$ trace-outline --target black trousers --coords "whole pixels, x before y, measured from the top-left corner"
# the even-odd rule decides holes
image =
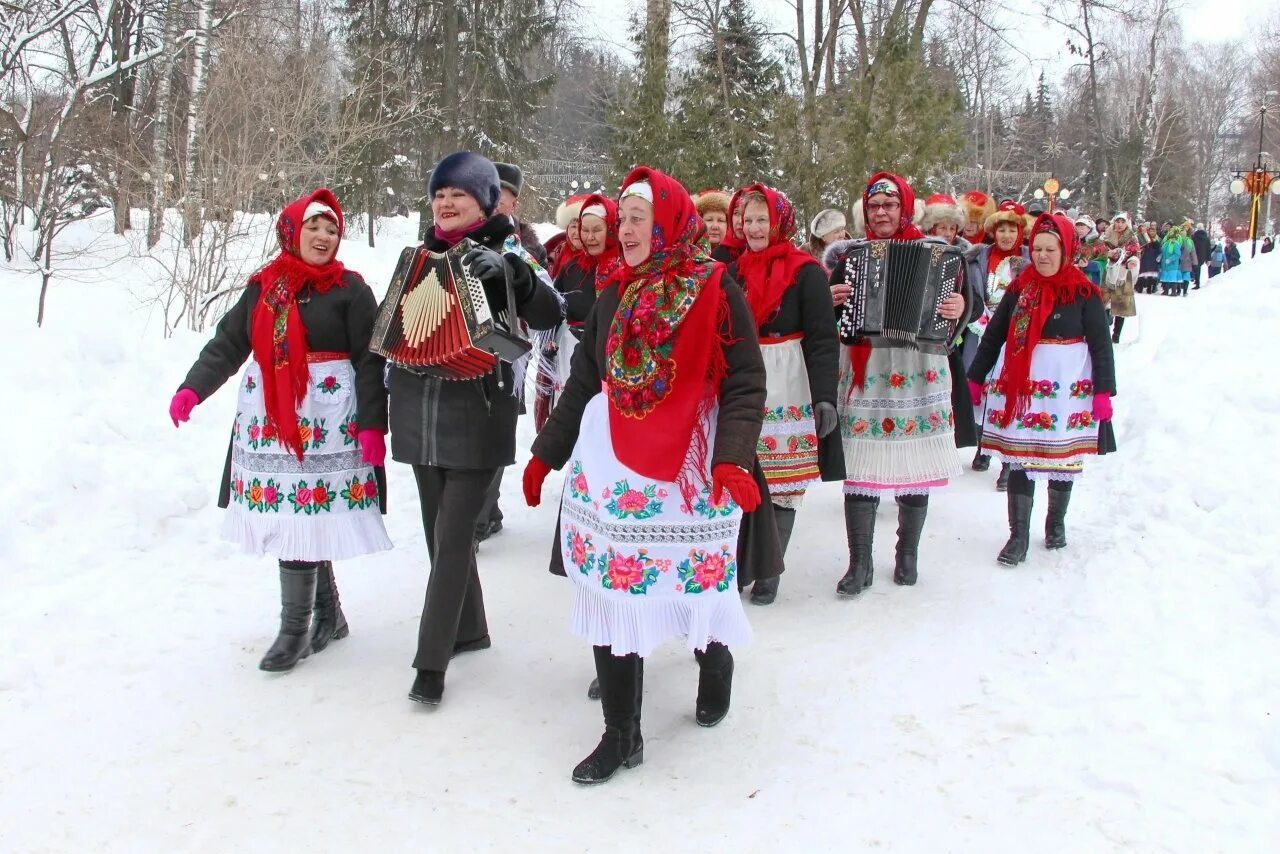
[[[497,470],[450,469],[427,465],[413,465],[417,482],[424,532],[431,564],[419,630],[418,646],[413,665],[416,669],[446,671],[455,643],[475,640],[488,634],[482,591],[476,561],[474,530]]]
[[[1198,264],[1192,268],[1192,280],[1195,287],[1199,288],[1201,284],[1201,277],[1202,265]]]
[[[486,495],[485,505],[478,519],[475,533],[479,536],[485,534],[492,523],[502,521],[504,517],[499,505],[500,491],[504,469],[499,469],[495,474]]]

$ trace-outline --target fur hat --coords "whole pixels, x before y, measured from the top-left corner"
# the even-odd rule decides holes
[[[724,214],[727,218],[730,199],[730,195],[722,190],[714,189],[708,189],[702,191],[694,197],[696,209],[700,217],[712,212],[718,212]]]
[[[523,173],[519,166],[512,164],[495,162],[494,165],[498,173],[501,187],[509,190],[514,196],[519,197],[523,187]]]
[[[943,194],[934,194],[925,200],[923,213],[917,221],[920,228],[925,234],[929,234],[935,226],[942,224],[952,224],[959,228],[963,228],[966,220],[966,214],[951,196]]]
[[[555,219],[556,225],[563,230],[568,229],[569,225],[578,219],[584,203],[590,194],[578,194],[568,198],[557,207]]]
[[[988,195],[977,190],[972,190],[964,194],[959,201],[960,206],[965,214],[967,221],[983,226],[990,215],[996,212],[996,203]]]
[[[487,216],[492,216],[500,199],[500,181],[498,171],[493,163],[481,155],[467,151],[459,151],[445,156],[435,167],[430,174],[428,186],[428,196],[434,196],[438,189],[453,188],[462,190],[473,197]]]
[[[809,234],[816,237],[822,237],[836,230],[847,228],[848,223],[846,217],[841,211],[834,209],[826,209],[819,212],[810,223]]]
[[[1028,217],[1024,208],[1021,204],[1011,200],[1003,201],[997,210],[985,219],[983,229],[986,234],[993,236],[997,226],[1002,223],[1007,223],[1016,225],[1023,234],[1027,234],[1035,220]]]

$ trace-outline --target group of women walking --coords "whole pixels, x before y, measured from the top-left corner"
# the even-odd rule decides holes
[[[1112,448],[1110,399],[1115,390],[1110,333],[1099,289],[1074,266],[1074,225],[1059,214],[1030,218],[1014,206],[991,212],[987,243],[971,249],[962,288],[940,301],[937,312],[957,329],[950,355],[923,351],[907,340],[838,333],[836,318],[856,287],[844,214],[830,209],[813,218],[808,252],[797,245],[796,209],[783,192],[763,184],[691,196],[676,178],[642,166],[628,174],[617,197],[578,198],[547,272],[522,248],[513,219],[498,212],[499,169],[480,155],[459,151],[438,163],[428,184],[435,226],[425,245],[438,253],[472,240],[464,261],[497,312],[512,313],[538,335],[537,437],[522,478],[525,501],[537,507],[551,470],[564,471],[549,568],[573,583],[570,629],[591,644],[606,732],[572,779],[595,784],[643,761],[641,717],[645,658],[668,639],[681,638],[699,664],[695,722],[714,727],[730,710],[735,648],[752,638],[740,591],[762,606],[775,601],[798,510],[809,487],[820,481],[842,481],[849,561],[836,594],[855,598],[873,583],[872,547],[878,502],[891,496],[899,507],[893,581],[915,585],[930,496],[960,473],[958,447],[974,446],[1007,465],[1010,538],[998,558],[1009,566],[1027,559],[1034,481],[1050,482],[1046,547],[1064,547],[1067,498],[1086,457]],[[490,646],[473,533],[500,470],[514,463],[522,378],[510,363],[479,379],[449,382],[385,360],[370,347],[377,302],[364,280],[335,260],[343,229],[342,209],[330,192],[321,189],[286,206],[277,225],[281,253],[253,276],[170,402],[175,426],[244,366],[222,488],[226,536],[250,551],[279,559],[282,607],[280,632],[260,667],[282,671],[348,633],[331,563],[392,547],[382,524],[387,431],[394,460],[413,466],[430,565],[409,697],[425,704],[440,703],[451,657]],[[882,172],[869,179],[859,205],[867,239],[964,243],[965,213],[948,197],[930,197],[929,237],[916,224],[915,191],[902,177]]]

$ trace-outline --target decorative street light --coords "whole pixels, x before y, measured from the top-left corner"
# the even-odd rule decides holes
[[[1047,197],[1049,200],[1049,213],[1053,213],[1055,208],[1055,201],[1060,198],[1064,201],[1068,200],[1071,195],[1071,191],[1061,187],[1060,182],[1055,178],[1051,177],[1046,180],[1041,188],[1037,188],[1033,194],[1036,199],[1043,199]]]
[[[1251,257],[1256,256],[1258,230],[1263,198],[1269,193],[1280,194],[1280,178],[1270,160],[1264,158],[1263,144],[1267,107],[1265,103],[1259,108],[1260,122],[1258,156],[1252,169],[1245,170],[1233,169],[1233,179],[1230,184],[1230,191],[1236,195],[1249,194],[1251,198],[1249,236],[1251,243]]]

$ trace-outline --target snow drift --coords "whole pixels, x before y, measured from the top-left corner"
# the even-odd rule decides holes
[[[648,666],[644,717],[647,763],[597,790],[574,787],[568,772],[594,746],[602,727],[598,705],[585,700],[592,655],[566,631],[571,589],[547,573],[556,502],[528,511],[519,502],[519,465],[507,473],[506,530],[480,551],[494,648],[453,662],[444,704],[433,713],[405,699],[427,566],[412,477],[406,466],[391,466],[389,529],[396,551],[336,566],[351,635],[282,677],[255,669],[277,626],[278,590],[271,562],[241,556],[219,541],[215,489],[233,413],[233,391],[219,391],[178,431],[166,416],[168,400],[206,337],[183,332],[168,340],[137,299],[155,277],[122,250],[112,264],[85,264],[75,282],[54,282],[45,330],[33,328],[38,278],[0,267],[0,299],[12,457],[0,503],[0,734],[0,847],[7,851],[340,850],[618,850],[1159,851],[1270,851],[1280,837],[1280,736],[1276,724],[1280,616],[1273,478],[1279,437],[1280,255],[1263,256],[1182,299],[1143,296],[1118,351],[1117,455],[1090,463],[1068,515],[1069,548],[1051,555],[1040,546],[1041,491],[1030,561],[1011,571],[993,561],[1007,534],[1004,498],[993,490],[994,474],[967,473],[932,502],[916,588],[891,585],[892,505],[880,512],[877,584],[852,603],[833,595],[846,561],[839,485],[814,490],[803,509],[777,604],[748,610],[758,641],[738,651],[733,710],[716,730],[693,725],[696,666],[677,643],[663,649]],[[388,221],[373,251],[352,234],[341,256],[380,292],[415,222]],[[78,225],[71,238],[111,246],[109,216]]]

